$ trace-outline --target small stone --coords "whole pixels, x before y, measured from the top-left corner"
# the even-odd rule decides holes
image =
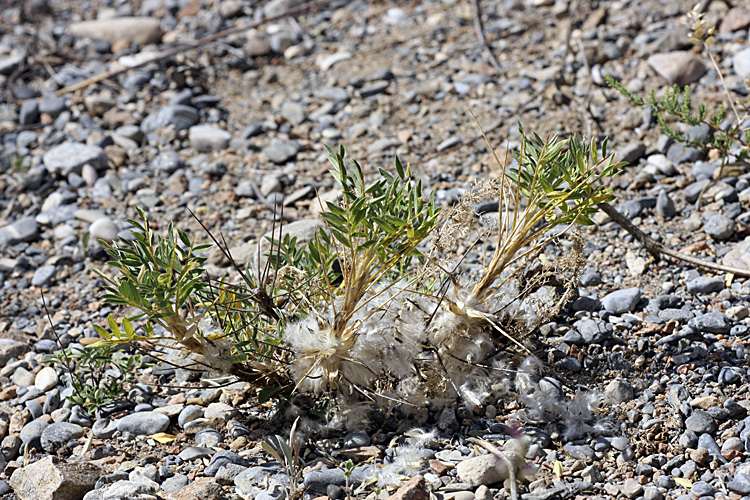
[[[725,314],[718,311],[712,311],[699,316],[698,316],[691,320],[688,324],[695,327],[704,332],[719,334],[723,334],[728,333],[731,328],[731,322]]]
[[[169,427],[170,421],[169,417],[153,412],[140,412],[125,416],[118,421],[117,428],[120,432],[128,432],[134,435],[152,435],[160,432],[164,432]]]
[[[697,409],[693,411],[691,416],[686,419],[685,424],[686,428],[698,434],[706,433],[711,434],[717,430],[717,425],[715,420],[706,412],[702,410]]]
[[[724,289],[724,282],[722,279],[710,277],[701,276],[692,280],[687,283],[687,291],[694,295],[715,293]]]
[[[696,81],[705,73],[706,69],[703,63],[700,59],[690,52],[682,51],[674,51],[674,52],[655,54],[649,57],[647,61],[657,74],[660,76],[670,85],[676,84],[682,87]]]
[[[273,163],[282,165],[295,158],[300,148],[296,141],[285,141],[275,138],[271,140],[270,145],[263,149],[263,152]]]
[[[156,131],[163,128],[172,127],[177,131],[187,129],[199,121],[200,115],[197,109],[189,106],[176,104],[165,106],[145,118],[140,125],[141,130],[146,134]]]
[[[731,238],[734,233],[734,221],[728,217],[718,214],[716,214],[709,218],[704,225],[705,232],[714,240],[721,241]]]
[[[93,436],[99,439],[110,439],[114,434],[117,430],[117,421],[109,418],[102,418],[104,419],[99,419],[93,424],[92,429]]]
[[[41,436],[41,444],[43,449],[48,452],[52,453],[59,448],[63,446],[70,441],[82,437],[84,433],[83,427],[75,424],[64,422],[50,424],[44,431]]]
[[[191,483],[181,488],[171,492],[165,496],[165,500],[218,500],[223,497],[222,492],[222,488],[214,478],[206,477],[196,479]]]
[[[299,125],[305,121],[306,116],[304,107],[300,102],[287,101],[282,106],[280,112],[281,116],[288,122],[294,125]]]
[[[53,388],[59,383],[59,379],[56,370],[50,366],[46,366],[39,371],[36,375],[34,385],[43,392],[47,392]]]
[[[318,62],[319,68],[323,71],[327,71],[336,64],[343,61],[350,59],[352,57],[352,53],[344,51],[322,57]]]
[[[661,189],[657,197],[656,207],[656,211],[659,216],[667,219],[671,219],[676,215],[676,211],[674,202],[664,189]]]
[[[32,125],[38,123],[40,115],[39,110],[38,104],[36,100],[26,100],[21,106],[19,113],[19,125]]]
[[[79,143],[67,142],[54,147],[43,155],[43,159],[44,165],[51,174],[66,176],[73,172],[80,174],[84,165],[88,164],[97,169],[102,169],[106,168],[109,160],[107,156],[101,148],[97,146],[90,146]]]
[[[31,281],[31,285],[37,287],[44,287],[49,285],[53,280],[57,272],[57,269],[55,265],[47,265],[39,268],[35,271]]]
[[[456,469],[459,478],[464,482],[474,485],[489,485],[507,479],[507,467],[501,462],[499,463],[497,458],[490,454],[484,454],[459,462]]]
[[[611,381],[605,388],[605,394],[608,400],[616,404],[631,401],[635,396],[633,387],[625,380],[621,378],[618,378]]]
[[[400,487],[395,493],[388,497],[388,500],[429,500],[430,494],[428,487],[423,476],[417,475],[409,480]]]
[[[213,450],[205,447],[195,446],[197,447],[188,447],[184,449],[180,452],[178,456],[183,460],[188,462],[194,460],[199,459],[208,458],[214,454]]]
[[[11,379],[11,380],[15,385],[23,387],[28,387],[34,385],[35,376],[29,371],[22,367],[17,367]]]
[[[454,431],[458,430],[460,426],[456,414],[456,409],[453,405],[449,405],[442,410],[438,419],[438,429],[445,430],[449,428]]]
[[[736,73],[740,78],[750,78],[750,48],[746,48],[736,53],[733,57],[733,66]]]
[[[389,138],[385,137],[387,138],[382,138],[375,141],[367,148],[367,153],[378,153],[396,147],[401,146],[401,141],[396,138]]]
[[[80,500],[85,494],[93,489],[98,478],[105,473],[99,467],[89,463],[70,463],[60,462],[55,458],[48,456],[30,465],[18,469],[12,474],[9,483],[14,492],[20,500]]]
[[[113,220],[108,217],[101,217],[94,221],[89,227],[90,238],[94,241],[103,240],[107,242],[111,242],[117,239],[117,236],[119,232],[119,228]]]
[[[634,311],[641,297],[641,290],[638,288],[629,288],[612,292],[601,299],[602,304],[606,310],[614,314],[620,314]]]
[[[642,495],[644,490],[643,486],[635,479],[631,478],[632,479],[626,479],[623,484],[621,490],[624,495],[629,499],[633,499],[638,497]]]
[[[86,37],[103,40],[113,45],[124,40],[137,43],[143,46],[160,42],[162,34],[159,19],[147,17],[117,17],[108,19],[100,19],[89,21],[83,21],[71,24],[68,29],[73,36]]]
[[[226,131],[210,125],[196,125],[189,128],[189,139],[191,147],[197,151],[202,152],[219,151],[225,149],[229,144],[232,137],[230,133]]]

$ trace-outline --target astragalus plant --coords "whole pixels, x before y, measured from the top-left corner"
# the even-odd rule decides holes
[[[613,200],[613,194],[598,181],[617,172],[617,165],[605,147],[571,139],[529,137],[520,128],[522,141],[513,164],[497,178],[475,186],[458,204],[442,213],[412,172],[397,159],[392,173],[383,169],[369,182],[360,163],[346,160],[344,147],[329,151],[330,170],[342,193],[338,201],[326,203],[321,214],[327,226],[304,244],[275,230],[265,254],[257,257],[258,268],[231,260],[239,279],[211,280],[203,267],[205,246],[198,246],[183,232],[169,227],[166,237],[155,235],[142,212],[140,222],[132,220],[134,240],[121,240],[108,247],[118,278],[97,270],[108,283],[104,300],[123,307],[122,329],[110,318],[111,333],[99,328],[103,345],[132,341],[152,348],[150,354],[171,363],[223,373],[259,383],[261,400],[274,393],[313,392],[338,397],[424,404],[430,399],[462,396],[474,405],[494,390],[488,373],[499,351],[525,349],[519,340],[560,309],[575,285],[582,261],[581,239],[573,237],[573,246],[564,258],[541,263],[542,251],[574,226],[590,224],[598,203]],[[455,272],[464,255],[456,255],[454,243],[461,230],[480,222],[478,246],[492,245],[492,252],[477,272],[460,275]],[[489,197],[500,201],[496,218],[479,218],[475,212],[476,203]],[[172,350],[190,354],[182,361],[169,354]],[[227,245],[210,235],[225,253]]]

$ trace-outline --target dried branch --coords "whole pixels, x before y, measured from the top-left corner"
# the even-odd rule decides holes
[[[690,256],[667,247],[654,240],[639,229],[629,219],[608,203],[601,203],[597,206],[610,217],[615,222],[635,238],[649,253],[657,262],[664,255],[689,263],[702,268],[729,273],[742,277],[750,277],[750,270],[731,267],[706,261],[695,257]]]
[[[504,73],[502,66],[497,59],[485,36],[483,23],[481,17],[482,13],[480,4],[480,0],[471,0],[474,13],[474,26],[477,37],[482,44],[487,54],[488,59],[493,68],[501,74]]]

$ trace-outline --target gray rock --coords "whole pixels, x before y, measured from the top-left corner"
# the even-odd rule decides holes
[[[635,398],[634,388],[624,379],[620,378],[616,378],[607,385],[605,389],[605,394],[608,400],[614,403],[622,403],[630,401]]]
[[[318,493],[322,494],[326,493],[328,485],[333,484],[340,486],[345,486],[346,482],[346,478],[343,470],[338,468],[333,468],[331,469],[326,468],[309,472],[304,477],[304,483],[307,491],[314,493]]]
[[[729,385],[734,384],[741,380],[742,376],[745,372],[744,370],[738,367],[726,366],[721,369],[719,373],[718,380],[721,385]]]
[[[143,482],[137,482],[129,480],[120,480],[102,489],[102,500],[113,500],[136,499],[141,498],[141,494],[148,495],[155,492],[158,488],[158,484],[154,485]]]
[[[621,488],[622,493],[629,499],[633,499],[638,497],[642,495],[644,491],[643,486],[639,483],[637,479],[630,478],[625,480]]]
[[[388,137],[384,138],[378,139],[368,146],[367,151],[369,153],[376,153],[380,152],[400,146],[402,145],[401,141],[395,138],[389,138]]]
[[[294,125],[298,125],[304,122],[306,117],[305,110],[304,106],[300,102],[286,101],[282,106],[280,112],[281,116],[288,122]]]
[[[293,159],[297,154],[300,149],[299,144],[295,141],[286,141],[275,138],[271,140],[270,145],[263,149],[263,152],[269,160],[277,164],[284,164]]]
[[[121,418],[117,423],[117,429],[121,432],[128,432],[134,435],[150,435],[165,431],[169,427],[170,421],[169,417],[165,415],[153,412],[139,412]]]
[[[686,428],[698,434],[702,434],[706,433],[711,434],[717,430],[717,423],[708,413],[702,410],[697,409],[693,411],[691,416],[687,418],[685,422]]]
[[[278,484],[274,484],[269,486],[266,490],[262,491],[255,496],[255,500],[284,500],[286,497],[286,489],[282,485]]]
[[[210,447],[216,446],[220,443],[224,442],[224,439],[221,433],[213,429],[206,429],[195,434],[195,441],[197,445],[202,445]]]
[[[17,53],[15,51],[9,55],[0,57],[0,75],[10,75],[14,73],[19,67],[23,63],[27,56],[25,52]]]
[[[39,110],[38,104],[36,100],[26,100],[21,106],[19,112],[19,125],[30,125],[38,123],[40,115]]]
[[[721,279],[710,277],[702,276],[692,280],[687,283],[687,291],[690,293],[695,295],[700,294],[708,294],[718,292],[724,289],[724,281]]]
[[[606,310],[614,314],[620,314],[634,311],[641,297],[641,290],[635,287],[615,291],[610,293],[601,299],[602,304]]]
[[[694,203],[698,198],[701,192],[711,181],[708,179],[702,179],[704,180],[697,181],[683,188],[682,192],[683,196],[688,203]]]
[[[172,151],[164,151],[154,160],[153,165],[159,170],[165,172],[168,176],[180,169],[184,168],[184,164],[176,152]]]
[[[744,496],[750,495],[750,479],[743,475],[738,475],[734,479],[727,483],[727,489],[737,494]]]
[[[35,378],[34,374],[22,367],[16,368],[12,377],[11,378],[12,383],[18,386],[25,387],[33,386]]]
[[[369,446],[371,443],[370,436],[364,431],[350,433],[344,437],[344,448],[351,448]]]
[[[454,431],[458,430],[460,426],[456,414],[456,409],[454,405],[449,405],[442,410],[438,419],[438,429],[445,430],[449,428],[454,430]]]
[[[637,142],[639,143],[631,143],[626,145],[619,150],[619,155],[622,161],[624,161],[628,164],[636,164],[646,151],[646,147],[643,143]]]
[[[721,241],[731,238],[734,233],[734,221],[728,217],[718,214],[712,216],[705,222],[704,227],[706,233],[714,240]]]
[[[11,224],[0,228],[0,247],[7,245],[11,245],[20,242],[29,242],[37,240],[40,234],[36,219],[32,217],[24,217]]]
[[[109,418],[104,418],[96,420],[92,427],[92,432],[94,436],[99,439],[110,439],[114,434],[117,430],[117,421]]]
[[[39,112],[41,113],[48,114],[55,117],[67,108],[66,107],[65,100],[62,98],[54,94],[45,94],[39,104]]]
[[[193,447],[188,447],[182,450],[178,455],[182,460],[187,461],[191,461],[196,459],[200,459],[207,458],[214,454],[214,451],[209,448],[198,446]]]
[[[232,137],[230,133],[226,131],[210,125],[196,125],[189,128],[189,139],[191,147],[197,151],[203,152],[218,151],[225,149],[229,144]]]
[[[663,189],[659,191],[656,202],[656,213],[661,217],[666,219],[670,219],[674,217],[676,213],[676,211],[674,202],[668,194]]]
[[[203,417],[204,411],[202,407],[195,405],[187,405],[180,413],[178,417],[178,426],[183,427],[188,423],[196,419]]]
[[[100,147],[96,146],[90,146],[79,143],[67,142],[54,147],[43,155],[43,159],[44,165],[51,174],[66,176],[73,172],[80,174],[84,165],[88,164],[97,169],[101,169],[106,168],[108,161],[108,157]]]
[[[719,334],[723,334],[728,333],[731,328],[732,324],[731,320],[723,313],[718,311],[712,311],[696,317],[688,323],[698,329],[704,332]]]
[[[169,493],[178,490],[183,487],[187,485],[189,481],[188,477],[183,474],[178,473],[171,477],[167,479],[161,484],[161,488],[163,492]]]
[[[57,269],[55,265],[47,265],[39,268],[35,271],[31,281],[31,285],[37,287],[44,287],[49,285],[53,280],[57,272]]]
[[[736,53],[733,57],[733,66],[736,73],[740,78],[750,78],[750,48],[746,48]]]
[[[70,441],[82,437],[84,433],[83,427],[75,424],[65,422],[51,423],[41,434],[41,444],[43,449],[48,452],[52,453],[59,448],[63,446]]]
[[[713,437],[709,433],[705,433],[700,435],[697,445],[698,448],[703,448],[708,450],[709,454],[714,460],[718,460],[720,462],[725,463],[726,459],[721,455],[721,451],[718,445]]]
[[[29,448],[34,447],[41,448],[41,436],[44,430],[50,425],[47,422],[34,420],[26,424],[21,430],[19,436],[23,444],[29,443]]]
[[[140,126],[142,131],[146,134],[164,128],[172,126],[177,130],[182,130],[187,129],[198,122],[200,118],[198,110],[192,107],[183,105],[168,105],[149,115],[142,121]]]
[[[611,338],[614,328],[611,324],[598,319],[593,319],[591,320],[582,320],[575,323],[574,325],[586,342],[599,344],[610,338]]]
[[[672,51],[674,52],[655,54],[649,57],[647,61],[654,71],[666,81],[670,85],[676,84],[682,87],[698,80],[706,71],[704,64],[697,56],[690,52],[684,51]]]
[[[701,150],[687,146],[681,143],[675,143],[669,147],[667,154],[667,158],[675,164],[680,165],[680,164],[694,162],[700,160],[702,156]]]

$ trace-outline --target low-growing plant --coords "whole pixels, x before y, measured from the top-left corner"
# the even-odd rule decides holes
[[[750,98],[736,99],[732,96],[713,51],[715,44],[714,27],[707,26],[698,5],[686,14],[690,29],[690,39],[693,44],[700,46],[709,59],[718,76],[729,106],[730,114],[726,112],[724,103],[720,103],[713,113],[703,102],[694,107],[691,97],[691,89],[688,84],[681,89],[677,84],[666,88],[662,96],[657,99],[655,90],[651,90],[645,98],[632,92],[610,75],[604,75],[608,84],[637,106],[650,108],[656,118],[662,132],[676,142],[700,149],[706,154],[712,149],[717,158],[721,159],[720,176],[729,164],[746,167],[750,149],[750,130],[746,122],[750,115]],[[688,126],[704,125],[710,128],[710,133],[704,137],[677,130],[671,123],[675,121]],[[745,86],[750,88],[750,80],[745,80]]]
[[[298,390],[329,394],[321,406],[341,412],[360,407],[347,404],[350,398],[423,404],[431,398],[460,396],[477,405],[492,392],[490,358],[505,346],[522,346],[521,338],[558,310],[570,296],[583,263],[581,239],[573,236],[569,253],[553,263],[540,264],[541,251],[575,226],[590,224],[597,204],[615,198],[599,181],[618,172],[618,165],[603,145],[571,138],[528,136],[521,127],[521,146],[512,165],[495,179],[474,187],[451,209],[442,213],[409,168],[396,159],[392,173],[383,169],[369,182],[360,163],[347,160],[344,148],[329,149],[330,171],[343,193],[338,201],[327,202],[321,215],[326,225],[304,244],[276,226],[254,264],[235,262],[224,243],[200,223],[236,271],[239,279],[210,279],[204,268],[208,246],[169,224],[165,235],[158,235],[141,209],[138,220],[131,220],[133,237],[105,245],[113,260],[107,263],[120,274],[113,277],[101,270],[94,269],[106,282],[104,301],[122,307],[123,318],[108,317],[108,325],[95,327],[102,338],[95,348],[135,342],[158,360],[192,369],[227,373],[258,383],[260,400]],[[452,270],[462,258],[451,246],[460,232],[479,221],[483,239],[495,231],[492,254],[477,272],[461,277]],[[475,204],[490,197],[500,201],[495,222],[476,217]]]
[[[296,433],[297,425],[299,421],[299,416],[293,424],[290,433],[289,438],[285,439],[278,435],[273,435],[262,440],[261,447],[281,464],[289,479],[288,498],[298,498],[302,492],[300,485],[304,464],[300,457],[300,446],[296,439]]]
[[[144,367],[142,355],[138,354],[131,355],[123,352],[113,352],[110,347],[99,349],[89,349],[75,346],[54,352],[44,361],[64,370],[70,378],[73,392],[67,399],[74,405],[79,405],[91,414],[101,407],[122,397],[133,382],[138,369]]]

